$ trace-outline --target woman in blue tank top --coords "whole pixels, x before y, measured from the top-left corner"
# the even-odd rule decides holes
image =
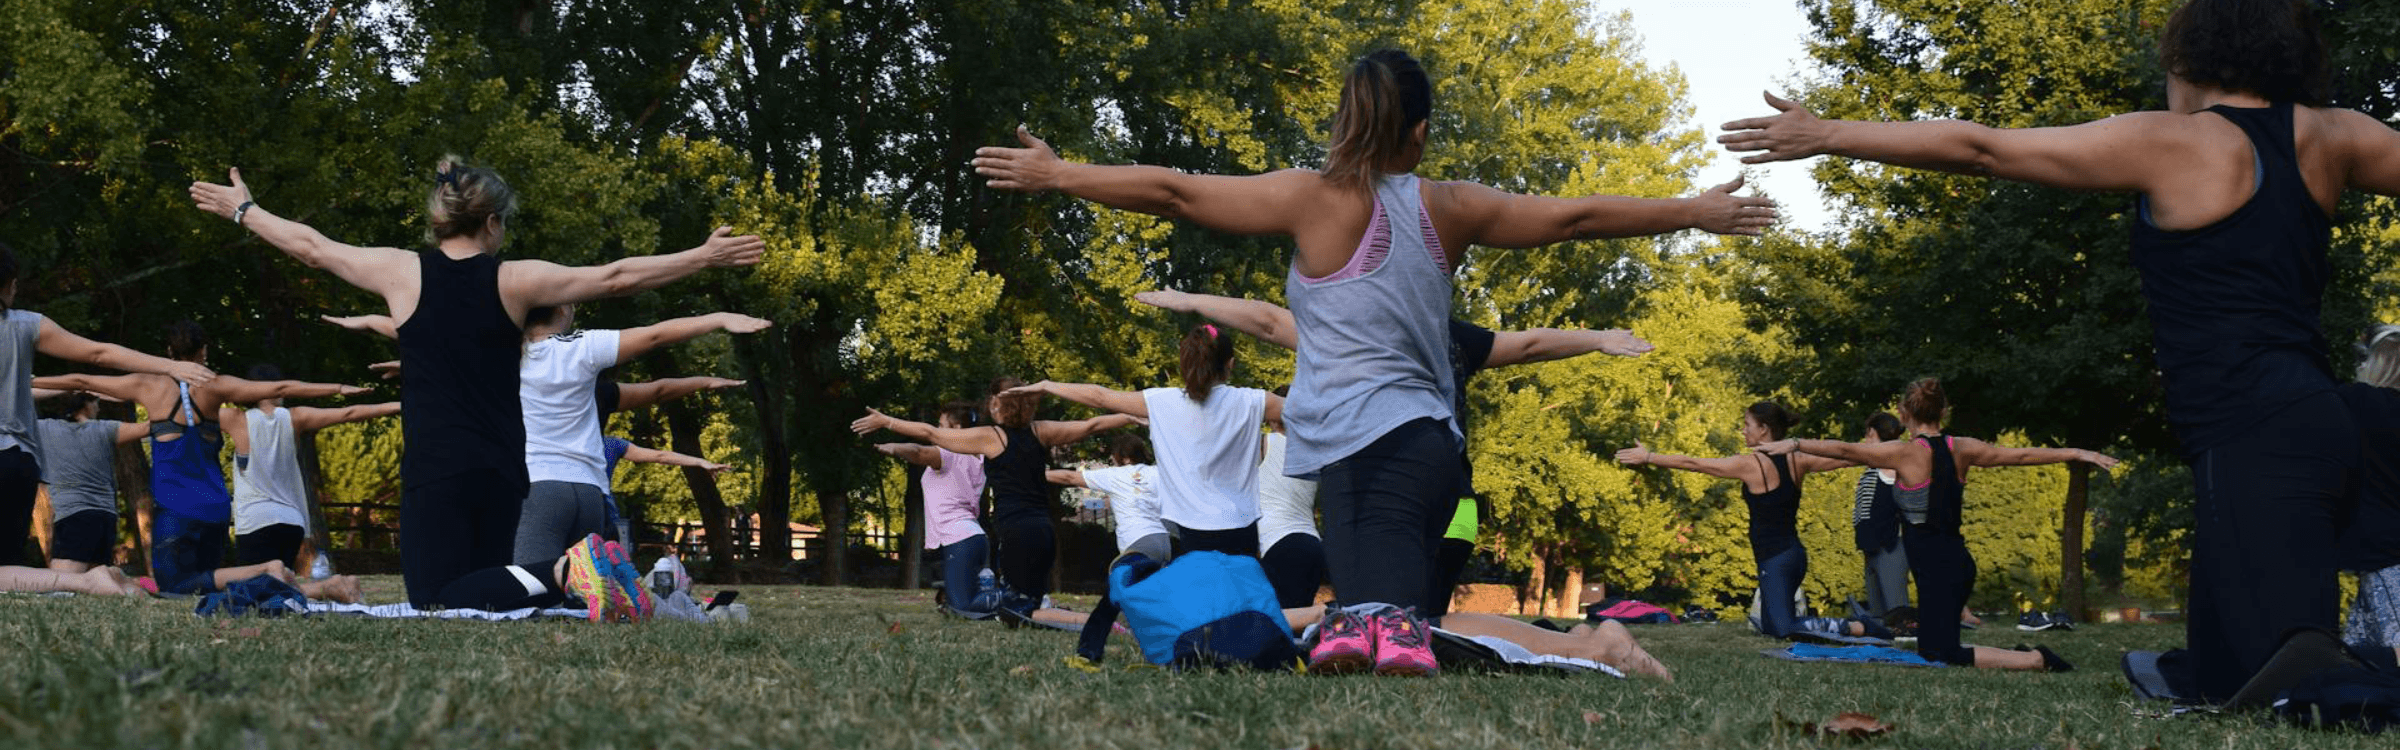
[[[2308,3],[2298,0],[2191,0],[2174,13],[2160,35],[2160,59],[2168,73],[2167,111],[2137,112],[2070,127],[1999,129],[1958,121],[1887,123],[1822,121],[1795,103],[1768,96],[1778,115],[1728,123],[1721,142],[1756,163],[1830,155],[2080,190],[2126,191],[2138,195],[2131,247],[2148,306],[2168,417],[2196,481],[2188,653],[2168,654],[2166,696],[2189,701],[2221,702],[2245,685],[2291,628],[2335,629],[2340,595],[2333,549],[2362,448],[2354,419],[2338,397],[2318,314],[2329,272],[2330,215],[2345,190],[2400,196],[2400,133],[2364,113],[2329,107],[2327,47]]]
[[[1236,234],[1290,236],[1298,248],[1286,284],[1302,347],[1288,414],[1287,475],[1319,480],[1329,572],[1338,598],[1395,608],[1369,622],[1337,613],[1324,623],[1320,644],[1337,643],[1341,664],[1353,664],[1356,650],[1376,650],[1377,633],[1397,634],[1397,664],[1374,658],[1378,669],[1412,675],[1431,671],[1408,666],[1432,661],[1417,640],[1424,624],[1398,608],[1428,610],[1437,585],[1435,551],[1456,502],[1461,436],[1452,418],[1446,322],[1450,315],[1449,270],[1458,266],[1468,247],[1531,248],[1573,240],[1653,235],[1695,228],[1726,234],[1756,234],[1773,222],[1775,213],[1766,199],[1734,196],[1739,180],[1686,199],[1641,199],[1599,195],[1569,198],[1516,195],[1471,182],[1418,180],[1412,173],[1424,157],[1433,99],[1432,79],[1406,52],[1385,49],[1362,58],[1346,71],[1323,170],[1294,168],[1248,177],[1190,174],[1163,167],[1079,164],[1062,160],[1046,143],[1019,129],[1020,148],[983,147],[972,164],[994,189],[1058,192],[1117,208],[1182,220]]]
[[[2007,448],[1975,439],[1944,436],[1940,431],[1948,403],[1938,380],[1925,378],[1911,383],[1901,399],[1899,416],[1911,439],[1870,443],[1852,443],[1833,440],[1785,439],[1757,446],[1757,452],[1769,455],[1815,455],[1897,472],[1895,498],[1903,515],[1903,544],[1920,599],[1919,654],[1927,659],[1956,665],[2003,669],[2067,671],[2073,667],[2046,648],[2024,651],[1966,647],[1959,643],[1960,622],[1947,613],[1961,611],[1972,592],[1976,566],[1962,534],[1964,481],[1969,470],[1976,467],[2031,466],[2083,461],[2106,470],[2118,464],[2115,459],[2089,450],[2065,448]]]
[[[538,260],[498,260],[517,195],[497,173],[446,156],[435,169],[425,207],[434,246],[422,251],[348,245],[256,205],[238,170],[229,171],[230,185],[196,182],[189,189],[197,207],[254,231],[269,244],[312,268],[323,269],[387,301],[404,366],[401,526],[403,575],[410,603],[416,607],[515,608],[559,603],[569,589],[586,601],[593,620],[640,620],[649,614],[648,593],[621,546],[590,535],[552,565],[510,566],[516,527],[528,483],[518,373],[523,323],[531,308],[575,304],[654,289],[706,269],[755,265],[763,257],[764,241],[720,226],[699,246],[679,253],[625,258],[602,266],[568,267]]]

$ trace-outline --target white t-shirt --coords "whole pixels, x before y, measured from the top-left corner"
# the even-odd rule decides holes
[[[1145,536],[1169,533],[1160,516],[1160,502],[1155,484],[1156,470],[1150,465],[1135,464],[1082,471],[1085,485],[1108,496],[1119,550],[1124,551]]]
[[[1266,392],[1260,390],[1219,385],[1213,389],[1205,403],[1192,401],[1181,388],[1152,388],[1142,392],[1149,412],[1150,434],[1157,461],[1162,518],[1186,530],[1213,531],[1243,527],[1259,519],[1257,462],[1260,456]]]
[[[585,330],[543,338],[527,346],[520,364],[520,400],[526,439],[526,458],[529,481],[561,481],[607,488],[608,482],[594,389],[598,374],[618,361],[620,331],[611,330]]]
[[[246,414],[250,453],[233,474],[233,513],[235,534],[248,534],[273,525],[291,525],[305,529],[308,525],[305,514],[306,488],[298,464],[296,438],[289,408],[278,407],[271,414],[252,407]]]
[[[1259,551],[1263,554],[1286,536],[1293,534],[1320,536],[1313,522],[1318,482],[1284,476],[1283,471],[1287,437],[1278,432],[1265,435],[1265,456],[1258,466],[1258,500],[1261,514],[1259,522]]]

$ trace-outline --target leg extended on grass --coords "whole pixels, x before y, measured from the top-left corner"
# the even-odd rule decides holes
[[[135,583],[115,567],[101,566],[78,572],[69,572],[45,568],[13,566],[0,566],[0,591],[35,593],[65,592],[107,596],[135,596],[144,593]]]
[[[1464,635],[1494,637],[1509,641],[1539,654],[1585,659],[1608,665],[1627,672],[1654,676],[1671,682],[1674,676],[1665,666],[1642,649],[1633,636],[1620,622],[1604,621],[1596,625],[1578,625],[1574,630],[1565,633],[1549,630],[1507,617],[1486,614],[1454,612],[1444,617],[1440,628]]]

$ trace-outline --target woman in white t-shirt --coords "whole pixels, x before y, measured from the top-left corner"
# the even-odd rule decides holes
[[[1047,471],[1047,480],[1053,484],[1097,490],[1107,497],[1119,553],[1139,553],[1156,560],[1165,561],[1172,557],[1170,535],[1162,520],[1156,480],[1158,475],[1147,442],[1138,436],[1120,433],[1111,439],[1109,449],[1111,466],[1099,469],[1052,469]]]
[[[1179,344],[1182,388],[1152,388],[1137,393],[1088,384],[1042,382],[1013,389],[1010,394],[1047,394],[1099,408],[1148,419],[1153,450],[1156,456],[1161,513],[1178,551],[1206,550],[1257,557],[1258,551],[1258,462],[1264,451],[1261,422],[1280,421],[1284,399],[1262,390],[1224,385],[1233,371],[1234,341],[1213,325],[1202,325],[1189,331]]]
[[[735,333],[754,333],[772,325],[768,320],[730,312],[669,320],[649,326],[623,330],[573,330],[574,305],[529,309],[525,329],[526,346],[520,361],[519,392],[526,437],[526,461],[530,483],[517,528],[514,559],[521,565],[553,560],[558,550],[606,529],[606,460],[594,392],[600,372],[664,346],[681,343],[720,330]]]
[[[875,445],[878,451],[923,468],[921,483],[925,512],[925,549],[940,551],[943,562],[943,596],[951,613],[979,620],[994,614],[976,605],[980,590],[979,573],[988,565],[989,538],[977,519],[985,484],[982,455],[957,453],[935,445],[893,442]],[[953,401],[943,405],[937,419],[940,429],[962,429],[974,423],[975,405],[968,401]]]

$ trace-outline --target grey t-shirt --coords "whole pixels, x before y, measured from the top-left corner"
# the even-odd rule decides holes
[[[114,469],[114,454],[119,421],[94,420],[78,423],[54,419],[40,419],[38,425],[45,460],[41,462],[42,479],[49,487],[54,520],[87,510],[117,511]]]

